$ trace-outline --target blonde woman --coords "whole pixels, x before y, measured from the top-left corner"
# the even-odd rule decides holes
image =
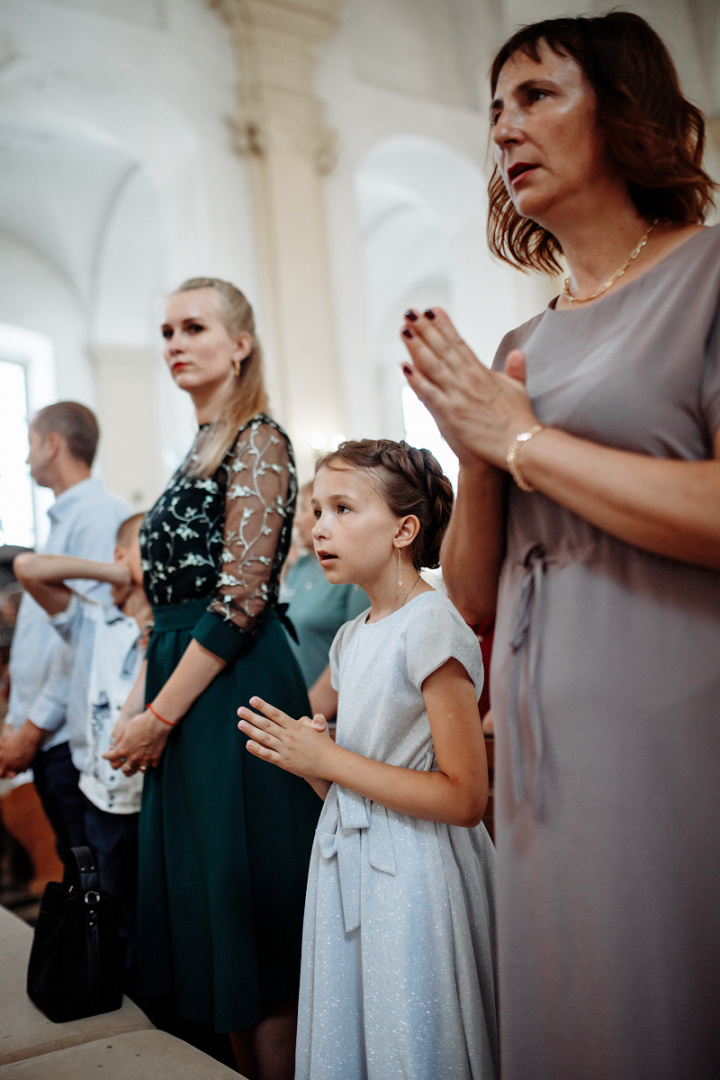
[[[139,947],[141,992],[149,998],[171,997],[178,1016],[230,1033],[239,1069],[251,1080],[286,1080],[292,1076],[303,906],[310,851],[321,802],[305,782],[247,754],[237,735],[235,710],[255,693],[277,702],[292,716],[310,712],[304,684],[276,610],[279,573],[288,551],[296,496],[296,479],[291,444],[282,429],[268,416],[260,347],[255,335],[252,309],[241,292],[227,282],[204,278],[187,281],[169,297],[163,328],[165,360],[177,385],[192,396],[200,428],[190,452],[143,523],[141,534],[145,590],[153,606],[155,621],[144,684],[135,688],[141,713],[118,728],[109,758],[127,773],[147,770],[140,826]]]

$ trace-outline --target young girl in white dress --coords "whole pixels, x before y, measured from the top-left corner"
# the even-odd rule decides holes
[[[318,463],[313,492],[315,551],[330,583],[357,583],[369,594],[371,608],[339,629],[330,654],[332,683],[338,694],[336,743],[329,736],[324,716],[295,720],[256,697],[238,711],[249,752],[307,779],[325,801],[312,852],[305,913],[295,1080],[492,1080],[498,1075],[494,933],[494,849],[481,820],[488,797],[488,777],[484,740],[477,704],[484,678],[478,641],[449,600],[419,577],[420,567],[436,567],[452,506],[452,489],[432,454],[397,442],[369,440],[345,443]]]

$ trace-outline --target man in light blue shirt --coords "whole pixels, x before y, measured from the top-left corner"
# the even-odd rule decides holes
[[[0,738],[0,776],[12,777],[32,766],[36,788],[56,836],[58,853],[65,862],[71,847],[87,844],[84,825],[85,801],[78,787],[79,774],[72,761],[65,718],[70,672],[70,651],[47,620],[44,610],[27,594],[21,602],[11,648],[10,665],[11,692],[6,725]],[[57,500],[48,512],[52,527],[44,552],[111,562],[118,525],[132,514],[125,502],[106,492],[102,482],[91,478],[90,471],[100,433],[92,411],[75,402],[61,402],[41,410],[30,424],[30,452],[27,459],[34,481],[53,490]],[[106,583],[77,583],[78,590],[108,606],[111,600]]]

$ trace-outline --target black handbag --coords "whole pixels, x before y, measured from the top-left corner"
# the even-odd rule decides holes
[[[51,882],[46,886],[35,931],[28,969],[27,992],[34,1004],[54,1023],[65,1022],[119,1009],[123,999],[123,963],[115,902],[110,892],[98,889],[98,878],[92,853],[88,847],[71,848],[73,858],[66,868],[62,884]]]

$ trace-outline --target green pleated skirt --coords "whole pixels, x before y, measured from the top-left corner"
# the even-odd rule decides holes
[[[306,782],[252,756],[245,748],[247,739],[237,728],[236,709],[256,694],[295,717],[310,713],[303,680],[280,621],[271,609],[261,618],[252,650],[218,675],[170,735],[158,768],[146,773],[140,819],[139,884],[139,938],[140,992],[148,998],[171,995],[179,1017],[213,1024],[217,1033],[234,1032],[257,1023],[263,1006],[298,996],[303,911],[309,858],[321,802]],[[158,608],[147,654],[146,700],[151,702],[179,662],[191,639],[191,631],[207,607],[207,599]]]

